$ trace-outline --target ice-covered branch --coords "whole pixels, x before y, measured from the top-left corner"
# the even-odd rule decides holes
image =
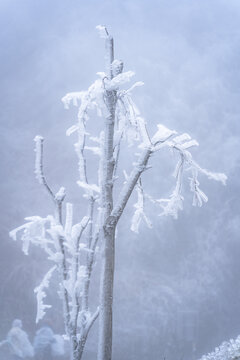
[[[131,80],[132,76],[134,76],[134,72],[130,71],[128,71],[126,72],[120,73],[114,77],[110,80],[106,80],[104,81],[106,90],[110,91],[113,90],[117,90],[119,87],[120,86]]]
[[[35,162],[35,171],[36,177],[40,184],[43,184],[53,199],[54,199],[54,194],[50,188],[48,184],[44,175],[43,168],[43,144],[44,138],[41,136],[37,135],[34,139],[35,143],[36,143],[35,148],[36,155]]]
[[[37,310],[36,323],[38,323],[38,321],[42,319],[45,314],[45,309],[51,308],[51,305],[47,305],[43,303],[43,300],[46,296],[44,289],[46,289],[49,287],[49,283],[53,273],[55,271],[56,267],[57,266],[53,266],[46,274],[43,279],[40,285],[39,286],[35,288],[34,292],[36,293],[37,299]]]
[[[99,315],[99,306],[96,310],[88,320],[88,321],[85,327],[85,336],[87,336],[92,326],[98,317]]]
[[[138,161],[134,167],[131,173],[123,187],[119,195],[110,217],[107,222],[112,222],[115,224],[117,223],[127,203],[130,196],[142,173],[146,168],[149,159],[152,153],[151,147],[143,150],[141,155]],[[106,222],[105,226],[109,224],[107,223]]]

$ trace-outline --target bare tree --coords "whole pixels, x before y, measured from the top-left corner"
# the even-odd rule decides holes
[[[66,109],[72,103],[79,107],[77,123],[67,130],[67,136],[77,132],[77,141],[75,148],[78,157],[79,173],[78,185],[83,191],[89,207],[88,213],[79,224],[72,227],[72,205],[67,204],[66,223],[64,229],[62,222],[62,204],[66,193],[62,187],[56,195],[48,186],[43,173],[42,160],[43,138],[36,137],[37,156],[36,161],[36,171],[38,179],[45,187],[55,203],[55,215],[44,219],[37,217],[29,218],[29,223],[11,232],[13,238],[18,230],[24,229],[23,239],[25,253],[30,241],[42,247],[56,264],[46,275],[42,284],[36,290],[40,305],[38,317],[42,315],[46,306],[41,303],[44,296],[43,287],[47,285],[53,271],[58,268],[61,278],[61,287],[66,330],[71,339],[73,360],[80,359],[88,333],[98,314],[98,310],[91,315],[89,309],[89,287],[97,241],[100,239],[101,257],[101,265],[99,322],[98,360],[110,360],[112,356],[112,315],[116,226],[134,189],[138,195],[130,230],[138,232],[142,219],[150,228],[152,224],[145,212],[145,201],[160,208],[160,215],[170,215],[176,218],[183,205],[182,184],[184,171],[191,172],[190,189],[193,193],[193,205],[200,205],[207,200],[207,196],[200,190],[197,175],[201,173],[212,179],[225,183],[227,177],[221,173],[213,173],[200,167],[193,159],[189,149],[199,144],[187,134],[180,135],[159,123],[156,132],[151,138],[146,128],[146,124],[130,95],[135,88],[144,84],[139,81],[124,91],[121,87],[130,80],[134,74],[132,71],[123,72],[123,62],[114,58],[114,48],[113,39],[104,26],[98,26],[99,33],[105,40],[105,49],[106,71],[98,73],[99,78],[85,91],[69,93],[62,99]],[[176,185],[169,199],[155,199],[144,191],[142,184],[142,174],[151,167],[148,165],[150,158],[163,148],[168,148],[177,153],[179,159],[174,172]],[[124,171],[124,178],[121,185],[120,159],[120,149],[124,142],[131,146],[137,143],[138,153],[129,175]],[[103,119],[100,131],[90,136],[87,130],[88,121],[94,110]],[[94,181],[89,181],[87,170],[91,164],[86,154],[88,150],[97,156],[97,169]],[[32,237],[32,227],[38,228],[43,235],[36,237]],[[80,264],[81,252],[85,253],[85,266]],[[46,223],[50,227],[46,236]],[[55,254],[49,249],[54,246]]]
[[[114,58],[114,46],[113,39],[104,26],[98,26],[99,33],[105,40],[105,51],[106,71],[98,74],[100,78],[85,92],[68,93],[62,100],[67,107],[71,101],[76,105],[80,100],[78,123],[71,128],[68,132],[78,131],[78,150],[80,167],[84,170],[86,164],[83,154],[84,150],[90,150],[99,155],[98,185],[91,185],[91,189],[99,193],[98,200],[100,205],[98,210],[100,222],[96,224],[101,236],[101,255],[100,305],[99,326],[98,360],[110,360],[112,351],[112,312],[114,272],[115,238],[116,227],[131,194],[136,188],[137,198],[136,209],[132,219],[131,229],[137,233],[141,221],[144,220],[150,228],[152,224],[145,213],[144,204],[146,200],[160,207],[163,215],[171,215],[176,218],[179,210],[183,208],[182,183],[184,170],[190,171],[192,175],[190,182],[190,189],[193,193],[193,205],[200,205],[208,200],[206,195],[200,190],[197,175],[201,173],[212,179],[226,183],[226,176],[221,173],[213,173],[201,168],[193,159],[188,149],[199,144],[187,134],[177,136],[175,132],[158,123],[158,130],[151,139],[148,133],[145,122],[131,97],[131,93],[134,88],[143,84],[142,82],[136,82],[129,90],[121,90],[122,85],[129,81],[134,74],[132,71],[123,72],[123,62]],[[178,153],[179,159],[174,174],[176,178],[176,185],[172,194],[169,199],[155,199],[143,191],[141,176],[147,170],[150,157],[164,147],[168,147]],[[125,172],[125,181],[115,198],[114,190],[116,182],[121,144],[125,139],[130,146],[137,141],[140,152],[129,176]],[[88,113],[91,108],[96,108],[99,115],[104,118],[103,129],[98,137],[89,139],[98,142],[98,147],[90,147],[85,145],[85,140],[87,135],[86,128]],[[85,188],[89,186],[84,175],[79,185]]]
[[[36,293],[38,306],[36,321],[37,322],[44,317],[46,309],[52,306],[44,304],[43,300],[46,296],[45,289],[48,288],[50,280],[55,270],[58,270],[60,282],[59,283],[60,297],[63,304],[63,313],[66,333],[71,343],[71,358],[74,360],[80,360],[82,355],[88,334],[99,313],[98,307],[95,312],[91,313],[89,309],[89,288],[98,237],[98,232],[93,234],[93,208],[95,199],[89,191],[87,193],[89,204],[88,214],[78,223],[73,226],[72,222],[73,218],[73,207],[71,203],[66,203],[66,214],[65,225],[63,225],[62,206],[65,196],[65,190],[62,186],[59,191],[55,194],[49,186],[45,177],[43,170],[43,139],[40,135],[35,137],[36,147],[36,158],[35,171],[37,179],[45,188],[53,201],[55,211],[54,215],[49,215],[45,218],[38,216],[25,218],[28,222],[10,232],[10,236],[16,241],[18,231],[20,233],[23,244],[22,249],[27,256],[30,243],[40,247],[44,250],[49,260],[53,262],[54,266],[47,272],[39,286],[35,288],[34,292]]]

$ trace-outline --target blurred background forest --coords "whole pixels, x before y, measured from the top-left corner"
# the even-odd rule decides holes
[[[48,323],[56,333],[63,333],[61,304],[55,293],[56,278],[48,292],[47,303],[55,304],[39,325],[35,325],[36,301],[33,291],[49,268],[48,262],[39,249],[31,248],[28,258],[22,253],[20,242],[15,243],[9,239],[8,232],[23,223],[24,217],[34,215],[46,216],[52,212],[52,205],[47,195],[34,178],[34,136],[40,134],[45,137],[45,167],[47,179],[56,192],[61,185],[67,188],[67,201],[75,203],[80,215],[84,214],[85,204],[77,184],[77,159],[72,146],[74,139],[65,136],[66,129],[74,123],[77,109],[64,110],[61,99],[67,92],[84,90],[95,80],[97,71],[104,71],[104,45],[94,27],[99,24],[107,25],[115,40],[116,57],[124,60],[125,70],[132,70],[136,73],[135,80],[143,80],[145,85],[134,92],[134,99],[147,123],[152,134],[159,122],[179,132],[187,132],[201,144],[193,153],[200,165],[213,171],[225,172],[228,177],[227,187],[200,177],[202,188],[210,200],[201,208],[192,208],[191,197],[186,188],[184,208],[177,220],[157,216],[154,209],[148,208],[154,226],[151,231],[142,224],[139,235],[131,233],[129,218],[133,212],[131,200],[118,227],[114,300],[114,335],[113,359],[141,359],[192,360],[213,349],[224,340],[237,336],[240,332],[239,233],[240,215],[239,195],[240,185],[239,141],[240,87],[240,2],[236,0],[150,0],[58,1],[0,0],[0,54],[1,178],[0,330],[0,339],[4,339],[14,318],[21,318],[31,341],[38,327]],[[156,166],[145,174],[143,181],[148,192],[160,197],[167,197],[174,186],[173,170],[175,161],[166,150],[150,161]],[[97,325],[88,338],[84,359],[91,360],[96,358]],[[98,262],[92,286],[92,301],[96,305],[98,297]],[[122,160],[126,170],[130,169],[133,149],[129,148]]]

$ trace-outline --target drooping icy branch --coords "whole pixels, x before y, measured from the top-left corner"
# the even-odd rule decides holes
[[[142,220],[144,220],[149,228],[152,228],[152,224],[148,217],[146,215],[144,209],[144,192],[141,181],[141,179],[140,177],[136,186],[137,196],[138,197],[137,201],[134,206],[136,210],[132,218],[131,226],[131,230],[134,232],[138,233],[139,231],[139,226]]]
[[[184,164],[184,159],[182,155],[180,153],[180,158],[179,162],[178,162],[175,170],[174,175],[176,178],[176,184],[174,190],[169,199],[162,199],[155,201],[162,207],[163,211],[160,215],[170,215],[174,217],[176,219],[178,216],[178,211],[183,209],[183,201],[184,199],[181,193],[182,185],[183,170]]]
[[[46,289],[49,287],[49,283],[53,273],[55,271],[56,267],[57,266],[53,266],[46,274],[43,279],[39,286],[35,288],[34,292],[36,293],[37,299],[37,310],[36,323],[38,323],[38,321],[42,319],[46,312],[45,311],[46,309],[51,308],[51,305],[47,305],[43,303],[43,300],[46,296],[44,289]]]
[[[152,201],[159,205],[165,210],[160,214],[171,215],[176,218],[178,211],[182,209],[183,205],[183,197],[181,193],[181,188],[184,163],[191,165],[191,169],[195,169],[213,179],[221,182],[225,184],[227,178],[225,174],[219,173],[213,173],[201,168],[195,161],[193,161],[190,153],[187,149],[198,144],[195,140],[191,140],[188,134],[184,134],[173,138],[176,132],[171,130],[160,124],[158,126],[158,130],[152,138],[151,140],[151,144],[143,150],[138,161],[135,165],[118,198],[115,206],[109,219],[110,222],[116,223],[120,217],[128,200],[128,199],[137,183],[141,174],[146,168],[151,154],[162,148],[163,146],[167,146],[176,150],[180,156],[180,160],[175,171],[176,185],[172,194],[169,199],[160,199],[154,200]],[[198,188],[199,182],[195,188],[205,202],[207,199],[204,193]]]
[[[197,171],[196,169],[192,169],[192,178],[190,178],[190,189],[193,193],[193,201],[192,205],[201,207],[203,203],[208,201],[208,197],[206,195],[199,187],[199,182],[197,179]]]
[[[47,238],[46,233],[46,225],[53,223],[53,217],[49,216],[45,218],[38,216],[34,216],[30,217],[26,217],[27,223],[18,227],[10,232],[9,234],[12,239],[15,240],[17,239],[17,235],[20,231],[21,235],[21,239],[23,243],[22,249],[26,256],[28,254],[30,243],[32,243],[41,247],[46,251],[49,245],[53,244],[52,240]]]

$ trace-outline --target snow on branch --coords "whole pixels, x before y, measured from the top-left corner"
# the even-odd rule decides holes
[[[157,125],[158,129],[154,136],[152,137],[151,141],[153,145],[158,145],[156,144],[164,142],[168,139],[175,134],[176,134],[176,132],[175,130],[171,130],[167,128],[167,127],[161,124],[159,124]]]
[[[36,292],[37,300],[37,310],[36,323],[44,317],[45,313],[45,309],[51,308],[51,305],[47,305],[43,303],[43,300],[46,296],[44,289],[46,289],[49,287],[49,283],[53,273],[57,267],[55,265],[47,272],[39,286],[34,289],[35,294]]]
[[[81,181],[77,181],[77,183],[79,186],[80,187],[86,190],[86,191],[91,193],[92,194],[94,192],[100,193],[98,192],[100,192],[100,188],[95,184],[89,184],[85,182]]]
[[[201,173],[207,176],[209,179],[221,182],[224,185],[226,185],[227,177],[224,173],[220,173],[210,172],[210,171],[200,167],[196,162],[191,159],[190,158],[189,162],[193,167]]]
[[[108,38],[109,34],[106,27],[102,25],[97,25],[96,28],[98,30],[100,37],[105,39]]]
[[[90,220],[91,219],[87,216],[84,216],[80,223],[77,224],[72,227],[72,231],[71,233],[72,239],[74,242],[75,243],[77,239],[78,239],[82,232],[87,226]]]
[[[60,202],[64,202],[63,201],[66,195],[66,189],[64,187],[60,187],[59,191],[55,194],[55,197],[56,201]]]
[[[121,73],[115,76],[113,79],[109,80],[106,79],[105,82],[105,86],[108,91],[115,90],[117,90],[118,89],[120,85],[122,85],[131,80],[132,76],[133,76],[136,74],[132,71],[126,71],[128,72]]]

